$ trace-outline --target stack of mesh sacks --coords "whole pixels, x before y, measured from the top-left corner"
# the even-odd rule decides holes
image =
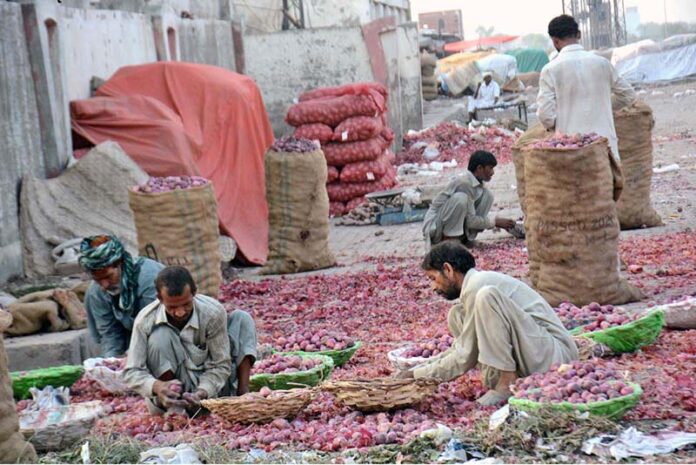
[[[299,97],[299,103],[290,107],[285,121],[295,128],[295,137],[318,140],[324,153],[328,167],[327,190],[330,201],[330,216],[340,216],[365,202],[365,195],[372,192],[385,190],[396,186],[396,170],[393,165],[394,155],[389,148],[395,136],[387,124],[386,87],[376,83],[358,83],[335,87],[321,88],[306,92]]]

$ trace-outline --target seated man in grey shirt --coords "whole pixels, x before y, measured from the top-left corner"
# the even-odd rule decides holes
[[[123,355],[128,347],[134,320],[140,310],[157,299],[153,281],[164,265],[144,257],[133,257],[127,252],[119,239],[108,235],[98,235],[85,238],[81,243],[79,263],[89,274],[93,281],[85,294],[85,306],[87,313],[89,330],[92,337],[101,347],[101,357],[114,357]]]
[[[257,342],[255,324],[248,313],[238,310],[228,316],[224,307],[215,299],[196,293],[196,285],[189,271],[185,267],[173,266],[161,271],[155,281],[158,299],[141,311],[135,321],[124,376],[129,386],[145,398],[151,414],[162,414],[169,410],[181,412],[184,408],[191,414],[199,410],[201,400],[226,395],[240,395],[248,392],[250,372],[257,355],[256,348]]]

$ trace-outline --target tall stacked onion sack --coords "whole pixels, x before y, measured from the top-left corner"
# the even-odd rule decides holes
[[[213,297],[217,297],[221,283],[221,257],[219,247],[219,228],[216,198],[210,181],[201,177],[180,176],[164,178],[150,178],[147,184],[129,190],[129,202],[134,218],[138,240],[139,254],[167,265],[178,265],[186,267],[191,273],[198,287],[198,292]]]
[[[19,431],[19,424],[14,401],[12,384],[8,369],[8,361],[4,346],[4,339],[3,332],[12,323],[10,318],[8,322],[0,320],[0,463],[36,463],[38,459],[34,447],[24,439],[23,435]]]
[[[553,307],[566,300],[581,305],[596,302],[620,304],[639,300],[642,296],[639,290],[620,278],[618,248],[619,227],[615,200],[621,181],[620,171],[609,152],[607,139],[595,136],[589,144],[573,144],[569,147],[554,143],[552,138],[541,140],[523,149],[524,159],[526,216],[525,221],[530,268],[537,271],[531,283]]]
[[[421,60],[422,93],[423,99],[428,101],[436,99],[438,94],[437,79],[435,75],[435,70],[437,63],[436,56],[425,51],[421,53],[420,62]]]
[[[645,102],[636,102],[632,106],[626,107],[614,113],[614,119],[618,140],[618,144],[624,181],[623,192],[617,203],[618,216],[621,229],[630,229],[659,226],[663,224],[660,217],[651,205],[650,194],[653,165],[652,142],[652,130],[654,126],[654,120],[651,108]]]
[[[336,261],[328,246],[329,224],[329,200],[326,189],[327,167],[323,153],[316,142],[305,139],[284,138],[275,142],[267,152],[265,158],[266,193],[269,210],[269,250],[268,259],[261,271],[262,274],[286,274],[325,268],[335,265]]]
[[[365,201],[365,194],[391,188],[396,184],[396,171],[393,166],[394,156],[389,149],[394,137],[387,124],[386,87],[376,83],[360,83],[312,90],[301,95],[298,103],[289,108],[285,121],[295,128],[294,137],[320,141],[328,168],[326,182],[330,205],[330,216],[341,216]]]

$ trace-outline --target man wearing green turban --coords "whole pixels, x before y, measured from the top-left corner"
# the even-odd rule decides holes
[[[134,259],[125,249],[120,240],[113,236],[105,235],[85,237],[81,244],[79,263],[90,275],[93,280],[85,295],[85,305],[88,316],[88,327],[93,338],[100,344],[102,357],[114,357],[123,355],[128,347],[135,318],[140,310],[157,299],[154,282],[157,275],[165,266],[151,259],[141,257]]]

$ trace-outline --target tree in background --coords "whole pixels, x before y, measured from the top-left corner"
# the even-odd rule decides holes
[[[494,26],[486,27],[479,25],[476,29],[476,33],[477,33],[479,38],[488,37],[494,36],[495,28]]]

